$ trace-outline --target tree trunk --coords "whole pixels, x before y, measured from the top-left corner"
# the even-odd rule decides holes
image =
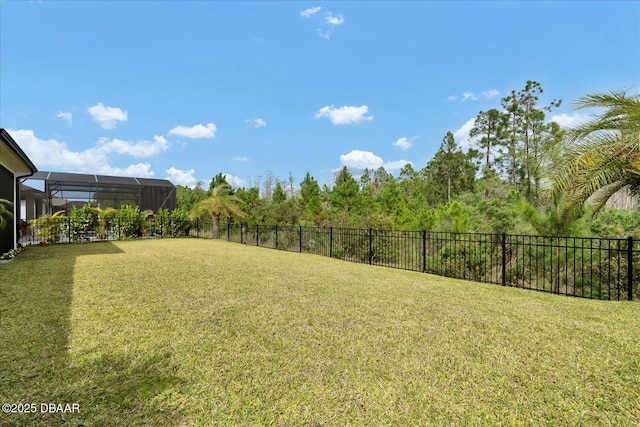
[[[220,237],[220,228],[219,223],[220,215],[214,215],[213,217],[212,215],[213,230],[212,228],[213,238],[215,239],[219,239]]]

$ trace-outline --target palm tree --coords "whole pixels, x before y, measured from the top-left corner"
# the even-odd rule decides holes
[[[98,222],[97,233],[99,239],[105,239],[117,213],[117,209],[110,207],[104,208],[104,209],[95,207],[97,208],[92,208],[96,214],[98,218]]]
[[[604,112],[598,115],[593,119],[572,129],[568,134],[565,163],[555,180],[554,188],[556,192],[566,191],[572,206],[583,205],[588,199],[594,204],[596,213],[613,194],[626,187],[635,195],[640,195],[640,95],[628,95],[624,90],[601,94],[590,94],[577,100],[577,108],[603,108]]]
[[[13,218],[13,211],[12,213],[13,204],[11,201],[4,199],[0,199],[0,230],[4,229],[11,221]]]
[[[236,196],[231,194],[231,188],[226,184],[220,184],[213,189],[211,196],[201,201],[195,205],[191,212],[191,216],[196,218],[206,214],[211,216],[213,223],[213,238],[220,238],[220,233],[219,227],[220,217],[223,215],[228,218],[232,215],[242,217],[246,216],[239,206],[242,201]]]

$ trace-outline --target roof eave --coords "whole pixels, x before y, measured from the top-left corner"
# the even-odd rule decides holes
[[[20,159],[30,170],[32,174],[37,173],[37,168],[28,157],[11,136],[4,128],[0,128],[0,137],[7,145]]]

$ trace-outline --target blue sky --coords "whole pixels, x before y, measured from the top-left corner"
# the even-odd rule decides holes
[[[270,171],[284,181],[291,173],[297,185],[308,170],[321,184],[331,184],[335,170],[347,165],[356,174],[364,167],[384,166],[395,175],[406,161],[420,170],[434,154],[447,131],[453,131],[459,144],[468,145],[468,131],[478,111],[500,107],[500,98],[534,80],[542,83],[541,105],[560,98],[564,104],[551,115],[565,127],[589,113],[575,111],[571,102],[587,93],[623,89],[637,92],[640,81],[640,2],[625,1],[457,2],[245,2],[189,1],[35,2],[0,0],[0,126],[8,130],[40,170],[48,170],[163,178],[185,186],[209,180],[220,171],[236,186],[253,185]]]

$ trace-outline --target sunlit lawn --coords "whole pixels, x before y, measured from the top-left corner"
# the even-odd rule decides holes
[[[79,403],[80,414],[0,414],[0,425],[81,425],[88,426],[253,425],[548,425],[640,425],[640,302],[593,301],[435,277],[423,274],[350,263],[313,255],[284,252],[233,243],[200,239],[171,239],[33,247],[8,264],[0,265],[0,403]]]

